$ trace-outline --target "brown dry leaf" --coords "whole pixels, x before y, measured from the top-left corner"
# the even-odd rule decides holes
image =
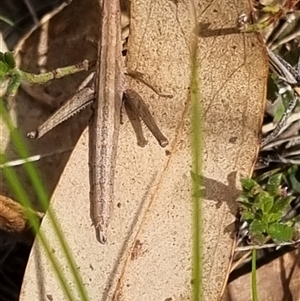
[[[0,195],[0,229],[9,232],[18,233],[22,232],[26,230],[28,226],[28,222],[25,213],[24,208],[18,203],[7,197]]]
[[[10,237],[11,239],[30,243],[32,244],[33,237],[30,228],[30,224],[26,214],[25,208],[17,202],[5,196],[0,195],[0,232],[1,240]],[[42,218],[41,214],[37,212],[34,212],[38,218]]]
[[[236,32],[235,24],[239,14],[249,10],[246,1],[235,0],[227,1],[195,1],[197,21],[193,20],[193,9],[190,1],[142,0],[131,0],[131,33],[128,48],[128,67],[145,74],[153,85],[163,92],[174,95],[173,99],[164,99],[155,94],[145,86],[131,79],[130,84],[142,95],[170,143],[167,152],[160,148],[152,136],[146,132],[149,143],[143,150],[136,145],[136,138],[128,120],[124,117],[119,140],[115,190],[114,214],[112,218],[108,244],[103,246],[96,241],[89,214],[88,146],[87,133],[82,135],[66,167],[52,198],[52,205],[60,222],[68,243],[73,253],[91,300],[191,300],[192,219],[191,208],[191,168],[190,123],[189,119],[190,105],[189,89],[191,68],[190,63],[190,47],[193,33],[199,33],[198,54],[202,112],[204,149],[203,154],[204,213],[203,220],[204,227],[203,264],[204,300],[218,300],[225,280],[231,252],[233,224],[236,211],[235,199],[238,193],[240,175],[250,175],[256,158],[265,97],[265,84],[267,72],[267,60],[261,44],[256,35],[244,35]],[[65,299],[47,259],[37,242],[32,252],[23,286],[20,301],[44,299],[50,294],[55,301]],[[66,264],[57,240],[46,217],[43,222],[42,229],[51,242],[51,246],[64,268]],[[63,269],[71,283],[72,277],[68,269]],[[70,19],[66,18],[63,24],[67,25]]]
[[[257,270],[257,284],[258,300],[271,301],[283,300],[290,301],[299,300],[300,296],[299,284],[300,274],[300,253],[299,249],[292,252],[287,253],[280,257],[263,266]],[[231,301],[248,301],[252,300],[251,281],[251,273],[249,273],[240,277],[232,282],[228,285],[228,293]]]

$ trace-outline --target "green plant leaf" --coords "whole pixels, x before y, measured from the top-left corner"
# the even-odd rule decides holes
[[[273,119],[274,124],[275,123],[279,122],[285,112],[285,108],[283,104],[283,102],[281,102],[278,106],[277,111],[276,109],[275,115]]]
[[[249,231],[250,231],[252,235],[256,235],[261,234],[265,232],[266,232],[267,228],[267,224],[260,220],[255,220],[250,224]]]
[[[2,72],[6,73],[8,70],[8,66],[6,65],[7,64],[1,61],[0,62],[0,72]]]
[[[275,168],[277,169],[273,169],[262,174],[256,177],[255,176],[257,183],[260,183],[267,179],[273,175],[278,173],[278,172],[282,171],[282,168]]]
[[[282,181],[283,175],[282,173],[277,173],[279,174],[272,175],[268,180],[266,189],[269,193],[273,195],[277,195],[280,194],[280,185]]]
[[[253,187],[258,186],[257,182],[250,178],[241,178],[241,184],[244,190],[245,189],[246,191],[250,191]]]
[[[254,188],[250,191],[245,191],[243,192],[243,196],[249,200],[246,202],[253,204],[254,202],[255,195],[257,194],[256,192],[257,188],[254,187]],[[255,194],[252,193],[252,190],[253,190]]]
[[[261,193],[256,196],[255,201],[255,206],[260,209],[261,209],[264,214],[269,212],[273,205],[274,201],[274,197],[269,194],[268,192],[262,191]]]
[[[6,73],[0,70],[0,85],[1,83],[2,81],[3,83]]]
[[[7,65],[10,68],[8,69],[12,69],[16,67],[16,62],[14,57],[14,53],[9,51],[8,51],[4,53],[4,60]]]
[[[255,218],[255,214],[249,211],[244,211],[242,215],[244,220],[248,222],[250,222],[254,220]]]
[[[244,211],[252,211],[253,209],[253,204],[245,202],[240,202],[240,206],[243,210],[243,215],[244,213]]]
[[[4,53],[2,52],[0,52],[0,61],[4,62]]]
[[[296,197],[290,196],[286,196],[288,197],[280,197],[279,199],[275,200],[274,204],[269,213],[277,214],[281,214],[282,217],[288,208],[291,201]]]
[[[254,198],[253,197],[248,195],[248,193],[244,193],[238,197],[238,202],[242,204],[249,204],[251,207],[254,201]]]
[[[253,243],[262,244],[266,243],[265,242],[265,235],[264,235],[261,233],[257,233],[254,235],[252,235],[251,239]]]
[[[281,212],[275,213],[271,213],[269,212],[267,216],[267,218],[266,222],[269,224],[275,222],[277,222],[281,220],[283,215],[282,214]]]
[[[266,224],[267,224],[271,223],[269,221],[269,214],[262,214],[261,218],[259,219],[261,220]]]
[[[259,194],[264,191],[260,185],[258,183],[256,186],[252,187],[251,192],[250,190],[249,195],[253,196],[254,197],[258,195]]]
[[[290,182],[293,190],[294,190],[299,193],[300,193],[300,183],[297,178],[298,176],[299,178],[298,166],[294,165],[288,170],[288,176],[287,174],[288,179]]]
[[[272,238],[273,240],[281,242],[286,242],[291,241],[294,233],[294,229],[293,228],[281,223],[274,223],[270,225],[269,224],[268,233]]]

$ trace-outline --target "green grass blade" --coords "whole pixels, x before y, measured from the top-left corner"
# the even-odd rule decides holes
[[[191,78],[190,82],[191,92],[191,138],[192,160],[193,160],[192,167],[192,173],[196,176],[192,180],[192,190],[193,212],[193,252],[192,267],[193,273],[192,277],[193,281],[193,300],[196,301],[203,300],[203,277],[202,273],[203,267],[203,257],[202,250],[203,240],[202,207],[201,196],[199,196],[199,188],[201,187],[202,161],[202,139],[203,137],[202,132],[201,109],[201,100],[199,74],[197,56],[197,37],[193,37],[191,53]]]
[[[254,301],[258,301],[257,291],[257,287],[256,270],[256,263],[257,257],[256,255],[257,251],[258,250],[254,249],[252,251],[252,300]]]
[[[8,180],[9,186],[13,194],[15,195],[16,199],[20,200],[26,211],[26,214],[30,222],[32,229],[36,234],[42,245],[49,259],[58,278],[63,290],[69,301],[74,300],[70,288],[67,284],[68,283],[63,274],[58,262],[52,253],[51,248],[48,243],[42,231],[39,231],[39,222],[36,217],[31,210],[26,209],[30,207],[30,201],[28,196],[17,176],[15,172],[12,168],[5,168],[3,171],[4,176]],[[2,153],[1,155],[2,159],[6,159]]]
[[[11,26],[14,26],[14,23],[8,18],[2,15],[0,15],[0,21],[2,21],[6,23]]]
[[[37,196],[41,204],[45,211],[48,209],[48,214],[50,222],[61,246],[67,261],[67,263],[74,277],[76,287],[81,297],[81,301],[88,301],[88,296],[87,294],[81,278],[77,271],[75,261],[66,242],[59,225],[52,210],[48,206],[48,197],[39,176],[37,171],[32,163],[28,163],[24,165],[24,167],[35,190]],[[30,156],[25,143],[13,124],[2,99],[0,99],[0,114],[5,124],[9,130],[14,145],[20,157],[24,159]],[[10,173],[8,173],[9,182],[17,195],[17,199],[21,202],[24,207],[29,207],[30,205],[29,199],[25,197],[24,189],[21,189],[20,182]],[[28,219],[33,222],[32,226],[36,227],[35,222],[29,213]],[[44,239],[41,239],[42,244],[48,256],[49,255],[46,249],[46,245],[43,244]],[[61,280],[61,273],[57,275],[59,280]],[[61,284],[65,291],[65,284],[61,283]],[[15,187],[14,183],[17,183],[19,187]],[[39,229],[33,228],[37,232]],[[69,294],[66,290],[66,293],[69,297]],[[73,301],[74,299],[68,299]]]

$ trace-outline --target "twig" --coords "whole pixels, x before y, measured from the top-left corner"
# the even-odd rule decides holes
[[[273,243],[261,245],[253,245],[249,246],[237,247],[235,250],[235,252],[249,251],[249,250],[258,249],[264,249],[269,248],[280,247],[292,245],[296,245],[296,244],[300,243],[300,238],[299,240],[292,242],[291,242]]]

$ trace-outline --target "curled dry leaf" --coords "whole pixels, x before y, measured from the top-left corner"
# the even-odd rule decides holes
[[[0,230],[10,234],[13,237],[17,237],[19,240],[24,241],[28,240],[30,235],[29,232],[30,228],[30,224],[28,219],[26,215],[26,212],[23,206],[17,202],[5,196],[0,195]],[[39,218],[43,218],[41,214],[35,211],[35,215]]]
[[[0,229],[8,232],[17,233],[21,233],[27,230],[28,228],[28,221],[23,207],[18,203],[7,197],[0,195]]]

